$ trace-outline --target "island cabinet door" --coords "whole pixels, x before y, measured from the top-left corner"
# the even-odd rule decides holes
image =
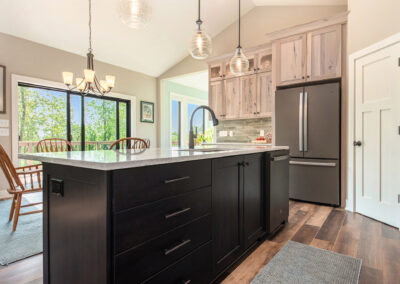
[[[233,262],[240,256],[244,249],[242,229],[243,207],[242,199],[243,189],[240,181],[240,177],[242,170],[243,156],[237,156],[235,157],[222,158],[213,160],[212,167],[212,185],[213,231],[213,263],[214,277],[218,274],[225,268]]]
[[[265,234],[264,209],[265,206],[263,188],[263,160],[264,162],[263,154],[255,154],[253,155],[247,155],[244,157],[243,178],[242,180],[243,184],[243,192],[244,216],[243,220],[244,234],[244,244],[246,249],[256,242],[261,236]]]

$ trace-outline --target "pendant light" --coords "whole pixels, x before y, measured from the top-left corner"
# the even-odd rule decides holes
[[[194,59],[199,59],[197,60],[205,59],[211,54],[212,50],[212,45],[210,36],[203,30],[201,28],[202,23],[203,23],[200,16],[200,0],[198,0],[198,18],[196,22],[196,23],[198,27],[195,33],[192,38],[189,51],[191,55]]]
[[[87,68],[83,71],[84,76],[80,78],[76,78],[76,86],[73,85],[73,80],[74,74],[71,72],[63,72],[63,80],[65,85],[71,90],[77,90],[83,95],[90,93],[98,95],[105,95],[111,91],[115,84],[115,76],[110,75],[106,75],[104,80],[98,80],[95,74],[94,65],[94,58],[92,46],[92,23],[91,4],[91,0],[89,0],[89,47],[87,55]]]
[[[230,63],[230,69],[232,74],[236,75],[240,75],[247,71],[248,71],[249,66],[249,62],[246,56],[244,55],[240,42],[241,37],[240,36],[241,21],[240,17],[241,1],[239,0],[239,20],[238,25],[239,23],[238,41],[238,45],[234,55],[231,60]]]
[[[119,2],[118,6],[118,10],[121,21],[129,27],[137,29],[145,27],[150,21],[152,16],[152,7],[149,0],[118,0]]]

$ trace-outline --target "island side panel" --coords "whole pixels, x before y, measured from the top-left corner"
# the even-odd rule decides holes
[[[111,228],[110,217],[111,206],[110,189],[110,172],[83,168],[44,163],[43,167],[44,171],[43,178],[44,182],[43,203],[44,249],[43,253],[44,261],[44,283],[72,283],[77,284],[81,283],[90,284],[110,283],[111,268],[110,259],[111,243],[110,232]],[[54,193],[61,181],[63,185],[63,193],[59,194]]]

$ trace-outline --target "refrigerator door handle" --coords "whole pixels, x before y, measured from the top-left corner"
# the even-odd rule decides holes
[[[308,162],[294,161],[290,161],[289,164],[292,165],[298,165],[311,166],[328,167],[336,167],[336,163],[332,162]]]
[[[273,157],[272,156],[271,161],[275,162],[273,161],[280,161],[285,160],[290,158],[290,156],[288,155],[284,155],[280,156]]]
[[[303,151],[307,152],[308,150],[308,92],[305,92],[304,97],[304,108],[303,112],[304,112],[303,118],[304,116],[303,123],[303,141],[304,139]]]
[[[302,92],[300,93],[299,94],[299,151],[301,151],[301,153],[304,149],[303,140],[303,109],[304,111],[303,104],[303,92]]]

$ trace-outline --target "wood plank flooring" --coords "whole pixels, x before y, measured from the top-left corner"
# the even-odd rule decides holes
[[[400,232],[396,229],[358,214],[349,212],[341,209],[318,205],[291,201],[289,223],[274,236],[262,244],[225,278],[223,284],[249,283],[262,268],[266,265],[288,240],[292,240],[306,244],[363,259],[363,264],[360,276],[360,284],[369,283],[400,283]],[[6,266],[0,266],[0,283],[5,284],[11,283],[16,284],[37,284],[42,283],[42,256],[38,255]]]

